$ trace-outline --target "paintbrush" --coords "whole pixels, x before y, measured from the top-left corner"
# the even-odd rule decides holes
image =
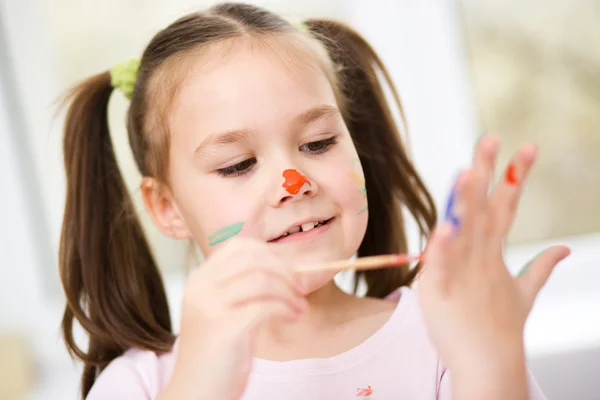
[[[415,255],[399,254],[392,254],[388,255],[383,255],[363,257],[352,260],[346,260],[335,262],[300,266],[294,269],[298,272],[334,271],[350,269],[359,270],[366,270],[377,269],[387,267],[395,267],[406,266],[410,263],[416,261],[424,261],[424,255],[422,254]]]

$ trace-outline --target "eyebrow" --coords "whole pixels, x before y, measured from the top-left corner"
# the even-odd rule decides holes
[[[243,142],[252,133],[248,130],[244,129],[235,129],[216,134],[211,134],[198,145],[194,152],[195,155],[200,155],[205,152],[209,147],[221,145],[235,144]],[[321,105],[309,109],[297,115],[293,120],[293,124],[299,126],[305,126],[325,117],[333,115],[340,114],[339,108],[329,105]]]
[[[200,155],[206,151],[206,149],[212,146],[234,144],[243,142],[250,133],[248,130],[231,130],[221,133],[217,134],[213,134],[209,136],[198,145],[194,152],[195,155]]]
[[[316,121],[322,118],[340,113],[337,107],[329,105],[321,105],[310,109],[300,114],[294,118],[294,124],[304,126]]]

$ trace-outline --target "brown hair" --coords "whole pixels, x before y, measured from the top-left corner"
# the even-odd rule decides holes
[[[406,122],[398,93],[387,70],[373,48],[355,31],[346,25],[335,21],[314,19],[306,22],[311,32],[323,43],[338,70],[337,77],[344,104],[344,119],[356,147],[364,173],[368,196],[369,220],[366,233],[358,251],[358,256],[364,256],[407,252],[408,247],[402,210],[405,206],[418,225],[422,241],[428,236],[436,222],[437,216],[434,202],[408,156],[401,139],[400,132],[387,101],[378,74],[382,76],[390,91],[405,128]],[[420,269],[419,265],[411,270],[403,268],[390,268],[357,273],[354,286],[356,291],[359,280],[364,277],[367,286],[367,296],[383,298],[399,287],[410,285]]]
[[[83,362],[82,395],[87,395],[99,373],[113,360],[131,347],[160,353],[170,351],[174,341],[166,296],[161,276],[141,227],[117,164],[108,128],[107,109],[112,91],[110,73],[104,72],[81,83],[70,92],[64,135],[64,159],[67,178],[66,203],[60,244],[59,265],[67,302],[62,322],[62,331],[68,350]],[[398,96],[386,70],[374,51],[356,32],[343,24],[326,20],[310,20],[306,22],[309,33],[302,33],[280,17],[257,7],[243,4],[220,4],[205,12],[189,14],[158,33],[144,50],[127,117],[128,136],[134,157],[141,174],[167,182],[165,167],[168,163],[168,134],[160,129],[167,101],[156,87],[169,78],[186,54],[202,46],[227,39],[290,35],[304,35],[309,48],[318,50],[343,110],[344,118],[356,146],[365,175],[369,204],[369,220],[366,235],[359,249],[359,256],[404,252],[407,247],[402,210],[405,206],[418,223],[423,238],[429,234],[436,220],[434,203],[408,158],[377,74],[381,74],[389,87],[401,114],[402,110]],[[418,269],[385,269],[365,273],[369,296],[383,297],[398,287],[411,284]],[[73,335],[74,318],[90,336],[87,351],[77,344]]]

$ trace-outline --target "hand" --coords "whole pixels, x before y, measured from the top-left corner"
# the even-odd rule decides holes
[[[173,377],[166,390],[163,398],[182,398],[178,394],[185,393],[185,398],[194,399],[206,398],[227,400],[239,398],[243,393],[251,367],[254,342],[258,328],[265,322],[272,319],[295,320],[308,306],[298,287],[293,272],[279,259],[271,254],[265,243],[248,239],[234,238],[215,254],[189,278],[185,290],[178,353]]]
[[[523,382],[526,388],[523,342],[523,331],[526,319],[537,295],[557,263],[569,255],[569,249],[563,246],[550,247],[531,262],[525,274],[515,278],[510,275],[503,260],[503,243],[513,220],[524,181],[534,162],[537,150],[532,144],[521,147],[513,159],[502,181],[488,194],[500,141],[490,136],[482,139],[476,151],[472,168],[459,175],[456,186],[456,214],[460,223],[458,227],[449,222],[442,223],[431,238],[426,254],[426,264],[420,279],[420,301],[430,336],[439,351],[442,360],[452,373],[454,386],[463,375],[468,375],[465,381],[482,381],[494,376],[508,377],[511,373]],[[519,382],[502,382],[506,388]]]

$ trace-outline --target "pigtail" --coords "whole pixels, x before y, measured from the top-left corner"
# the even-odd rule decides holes
[[[342,23],[326,20],[313,19],[305,23],[312,35],[324,45],[337,69],[338,86],[341,92],[345,121],[354,141],[364,171],[368,196],[369,220],[365,237],[358,251],[359,256],[407,252],[407,244],[402,207],[406,207],[418,225],[422,240],[428,236],[436,223],[437,216],[434,202],[408,156],[401,139],[400,132],[393,117],[392,111],[384,95],[383,84],[388,86],[403,123],[405,122],[402,106],[395,87],[383,63],[370,45],[356,32]],[[368,287],[367,296],[384,297],[400,286],[410,285],[420,269],[420,265],[411,270],[401,268],[376,270],[358,273],[355,282],[355,290],[361,275],[365,278]]]
[[[174,341],[167,300],[162,280],[118,167],[108,128],[107,111],[109,99],[112,91],[110,74],[106,72],[90,78],[72,90],[67,100],[70,104],[66,117],[63,148],[66,173],[66,203],[60,243],[59,260],[60,274],[67,302],[61,325],[64,340],[71,355],[80,359],[84,364],[82,379],[82,394],[85,398],[99,373],[113,360],[130,347],[159,352],[169,352]],[[87,351],[76,344],[73,329],[75,319],[90,336]]]

